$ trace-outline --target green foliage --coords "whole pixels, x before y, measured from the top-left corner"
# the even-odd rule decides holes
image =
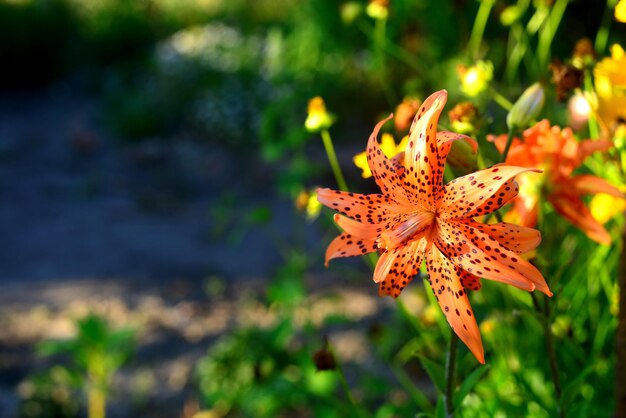
[[[50,340],[41,342],[38,346],[39,355],[50,356],[63,356],[68,357],[68,365],[64,369],[74,386],[84,391],[87,399],[89,418],[105,418],[106,399],[111,389],[112,378],[117,371],[129,358],[133,351],[135,332],[129,329],[112,330],[106,319],[94,314],[90,314],[76,322],[77,334],[75,338],[69,340],[57,341]]]
[[[74,396],[75,377],[64,367],[60,366],[55,366],[46,371],[30,376],[20,387],[20,394],[21,400],[18,411],[19,418],[72,418],[78,415],[79,405]]]

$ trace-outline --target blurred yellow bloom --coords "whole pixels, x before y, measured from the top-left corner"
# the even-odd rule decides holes
[[[315,188],[310,191],[306,190],[302,190],[296,198],[295,203],[296,208],[301,211],[305,212],[307,221],[311,221],[316,220],[321,211],[321,207],[322,207],[317,198]]]
[[[460,77],[461,83],[461,89],[467,96],[474,97],[478,95],[487,89],[489,84],[493,77],[493,64],[489,61],[478,61],[476,64],[468,68],[464,66],[457,67],[457,71]]]
[[[626,56],[622,47],[615,43],[611,48],[611,57],[605,58],[597,64],[594,70],[595,87],[598,97],[598,107],[597,112],[605,128],[612,130],[619,119],[626,119]]]
[[[383,152],[388,158],[392,158],[405,150],[408,140],[408,136],[405,136],[397,146],[392,135],[384,132],[381,139],[381,148]],[[371,177],[372,173],[368,164],[367,159],[366,151],[361,152],[353,157],[353,161],[356,166],[362,170],[362,177],[367,178]]]
[[[479,114],[478,110],[474,104],[470,102],[460,102],[453,109],[448,112],[448,115],[453,131],[463,134],[467,134],[476,130],[479,120]]]
[[[593,218],[601,224],[604,224],[617,215],[625,210],[626,210],[626,199],[620,198],[604,193],[599,193],[593,197],[590,203],[590,210]],[[621,190],[626,192],[626,187],[622,187]]]
[[[346,3],[342,4],[340,11],[341,18],[344,24],[350,24],[354,22],[362,12],[362,6],[359,2],[351,1]]]
[[[388,0],[371,0],[367,6],[366,12],[371,18],[383,20],[388,18]]]
[[[310,132],[318,132],[324,129],[328,129],[333,123],[334,119],[332,115],[328,113],[323,99],[319,96],[318,96],[308,101],[308,115],[305,124],[305,128]]]
[[[493,318],[489,317],[480,324],[479,327],[481,334],[487,336],[493,332],[496,327],[496,325],[497,321]]]
[[[626,23],[626,0],[620,0],[615,7],[614,12],[615,19],[620,22]]]

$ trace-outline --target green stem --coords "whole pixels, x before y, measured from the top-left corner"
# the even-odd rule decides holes
[[[353,397],[342,367],[340,362],[338,360],[334,350],[330,342],[327,342],[328,348],[335,362],[335,369],[341,385],[345,393],[346,398],[358,416],[361,416],[361,411],[359,407],[356,403]]]
[[[597,32],[594,46],[596,51],[599,55],[603,55],[607,45],[609,34],[610,26],[612,22],[613,12],[615,6],[618,0],[607,0],[606,7],[603,14],[600,27]]]
[[[477,59],[479,55],[482,40],[491,9],[495,2],[492,0],[482,0],[480,3],[479,9],[475,18],[468,46],[468,51],[471,55],[471,59]]]
[[[102,390],[95,388],[91,388],[88,392],[88,418],[105,418],[106,412],[106,399],[105,395]]]
[[[380,80],[380,82],[389,104],[393,106],[396,103],[392,89],[389,85],[385,63],[385,45],[387,44],[386,39],[386,19],[376,19],[374,34],[374,46]]]
[[[323,129],[321,132],[321,135],[327,155],[330,164],[334,174],[336,180],[340,190],[344,191],[348,191],[348,188],[337,159],[331,137],[327,129]]]
[[[385,53],[408,66],[419,75],[418,76],[424,79],[428,78],[429,74],[428,70],[423,65],[414,55],[402,47],[392,42],[385,42],[382,46]],[[358,22],[357,26],[361,32],[367,36],[372,42],[375,37],[374,32],[371,27],[364,22]]]
[[[537,48],[538,68],[539,73],[546,71],[550,57],[550,47],[555,36],[568,3],[571,0],[556,0],[554,4],[551,7],[550,14],[545,24],[542,28],[539,36],[539,40]]]
[[[513,139],[515,133],[515,129],[514,128],[510,128],[508,134],[505,147],[500,159],[500,163],[504,163],[506,161]]]
[[[499,105],[505,110],[508,112],[512,109],[513,105],[509,100],[492,87],[491,88],[490,86],[489,91],[494,101]]]
[[[561,386],[558,368],[558,364],[556,354],[550,320],[551,316],[549,301],[545,298],[543,305],[540,302],[534,292],[531,292],[531,296],[535,307],[539,312],[543,328],[550,369],[555,391],[557,415],[561,418],[565,418],[565,412],[561,406],[561,395],[562,391]]]
[[[623,384],[626,378],[626,257],[623,256],[626,251],[626,224],[622,232],[622,256],[619,268],[619,275],[618,279],[619,291],[619,298],[618,323],[616,333],[616,364],[615,373],[616,383],[615,388],[616,404],[615,417],[622,417],[626,416],[626,385]],[[626,215],[626,210],[623,214]]]
[[[445,378],[446,384],[444,397],[445,411],[445,417],[454,417],[454,408],[453,401],[456,361],[457,345],[459,339],[455,332],[452,329],[450,343],[446,358],[446,363]]]
[[[599,127],[593,111],[589,111],[588,123],[590,135],[591,139],[595,139],[599,137]],[[593,88],[591,74],[589,70],[585,70],[584,77],[584,89],[587,94],[593,94]],[[592,109],[591,103],[589,103],[590,109]],[[586,101],[588,99],[585,97]]]

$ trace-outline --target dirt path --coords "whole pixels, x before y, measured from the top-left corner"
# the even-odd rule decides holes
[[[3,243],[0,255],[0,319],[6,324],[0,331],[0,417],[13,417],[17,407],[17,386],[25,375],[43,365],[33,354],[33,344],[42,338],[70,336],[73,318],[94,309],[116,319],[146,326],[140,349],[142,361],[134,366],[151,375],[150,382],[157,382],[153,392],[170,407],[158,410],[162,415],[182,410],[186,380],[194,361],[206,352],[207,344],[222,333],[233,313],[233,305],[211,305],[203,292],[206,279],[258,283],[269,277],[279,264],[281,257],[263,229],[237,229],[238,238],[225,243],[231,229],[238,228],[237,216],[245,209],[265,204],[275,214],[269,226],[280,238],[290,234],[291,203],[258,191],[267,189],[270,180],[259,167],[248,167],[249,172],[242,172],[237,159],[225,151],[181,136],[164,141],[158,137],[135,144],[119,144],[104,130],[97,99],[74,91],[71,85],[60,83],[46,90],[15,94],[0,93],[0,235]],[[228,218],[217,218],[211,209],[218,205]],[[125,416],[123,407],[117,416]],[[133,376],[125,380],[132,385]]]

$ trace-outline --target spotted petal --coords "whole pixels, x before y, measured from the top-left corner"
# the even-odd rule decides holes
[[[477,222],[472,224],[473,227],[478,229],[492,237],[504,247],[518,254],[522,254],[533,250],[541,243],[541,235],[539,231],[534,229],[509,223],[482,224]]]
[[[325,258],[325,266],[328,267],[330,260],[337,258],[363,255],[377,250],[377,246],[375,240],[361,239],[344,232],[335,238],[329,245],[326,251]]]
[[[371,224],[380,223],[388,219],[391,213],[401,211],[403,207],[390,198],[390,197],[378,194],[372,194],[366,195],[355,193],[338,191],[320,187],[317,191],[317,198],[320,203],[343,214],[359,221]]]
[[[441,187],[445,163],[445,157],[439,153],[437,141],[437,123],[447,99],[447,93],[444,89],[428,97],[421,106],[415,117],[409,132],[409,139],[405,153],[406,180],[404,184],[408,192],[412,194],[415,201],[425,209],[434,210],[438,194]]]
[[[552,295],[542,275],[534,266],[514,252],[504,247],[494,238],[487,233],[481,231],[476,222],[471,220],[452,220],[448,221],[438,220],[435,243],[440,250],[454,264],[470,273],[480,277],[509,284],[522,289],[530,291],[537,289],[550,296]]]
[[[418,273],[427,243],[426,239],[421,239],[412,242],[401,250],[395,258],[394,262],[387,275],[379,284],[379,296],[389,295],[395,298],[399,296],[401,292],[407,284],[411,282]]]
[[[484,363],[484,352],[478,327],[467,296],[460,279],[459,274],[461,270],[450,262],[445,256],[435,245],[431,245],[427,256],[426,263],[429,276],[429,282],[436,298],[448,322],[453,330],[468,347],[480,363]]]
[[[443,198],[439,211],[443,219],[458,218],[466,218],[488,214],[496,210],[515,196],[517,190],[512,178],[521,173],[529,171],[539,172],[540,170],[524,167],[519,167],[499,164],[491,167],[456,179],[445,185]]]
[[[407,202],[407,198],[402,184],[394,170],[391,161],[386,157],[379,144],[377,139],[379,131],[386,122],[394,116],[391,115],[378,123],[370,136],[366,151],[367,151],[367,158],[370,169],[375,180],[384,195],[391,196],[398,202]]]

